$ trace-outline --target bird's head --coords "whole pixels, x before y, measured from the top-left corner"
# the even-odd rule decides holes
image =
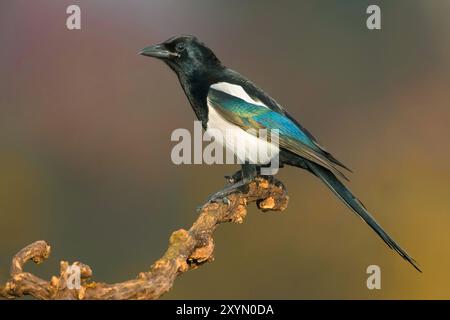
[[[177,74],[186,76],[198,74],[211,68],[221,66],[220,62],[211,49],[197,39],[196,37],[188,35],[179,36],[173,37],[159,44],[148,46],[139,51],[139,54],[150,57],[154,57],[163,61],[171,67]]]

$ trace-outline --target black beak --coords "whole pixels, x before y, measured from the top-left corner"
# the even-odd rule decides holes
[[[171,52],[165,48],[163,44],[156,44],[158,45],[154,45],[146,47],[139,51],[138,54],[146,56],[151,57],[162,59],[165,59],[174,57],[178,57],[178,54],[176,53]]]

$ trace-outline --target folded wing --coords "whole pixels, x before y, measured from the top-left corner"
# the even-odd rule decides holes
[[[348,180],[338,167],[346,168],[314,140],[308,132],[304,132],[291,117],[273,110],[264,105],[259,101],[251,101],[249,95],[245,96],[245,91],[239,91],[232,86],[233,90],[223,90],[223,85],[215,88],[213,85],[209,90],[208,95],[208,105],[216,110],[225,120],[238,126],[247,132],[256,134],[255,130],[262,129],[267,129],[269,136],[271,130],[278,130],[279,142],[280,147],[290,151],[302,157],[326,168],[333,172],[339,176]]]

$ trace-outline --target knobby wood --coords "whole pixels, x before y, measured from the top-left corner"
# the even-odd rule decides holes
[[[50,245],[45,241],[37,241],[20,250],[12,259],[10,278],[6,284],[0,287],[0,297],[11,299],[27,296],[47,300],[62,299],[71,300],[94,299],[102,300],[111,299],[125,300],[136,299],[157,299],[170,290],[174,284],[175,279],[181,274],[200,267],[205,263],[213,261],[214,242],[213,233],[220,224],[227,222],[242,223],[246,217],[248,204],[254,202],[261,211],[283,211],[288,205],[288,196],[282,183],[276,180],[259,177],[248,185],[246,190],[233,193],[226,198],[206,203],[200,208],[198,217],[189,230],[181,229],[174,232],[170,236],[168,248],[164,255],[147,270],[142,272],[134,279],[119,283],[111,284],[93,281],[91,268],[87,265],[80,262],[73,263],[80,268],[81,286],[77,289],[69,289],[67,285],[70,274],[69,262],[65,261],[60,261],[60,276],[54,276],[48,281],[42,279],[31,273],[24,271],[24,265],[31,260],[39,264],[49,257],[51,249]]]

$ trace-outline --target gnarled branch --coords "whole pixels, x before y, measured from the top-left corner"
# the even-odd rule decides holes
[[[169,247],[163,256],[152,265],[148,271],[142,272],[135,279],[115,284],[109,284],[91,281],[92,272],[89,266],[79,262],[73,264],[79,267],[81,280],[79,288],[68,288],[68,279],[71,275],[68,261],[60,262],[60,277],[53,276],[50,281],[46,281],[34,275],[23,270],[25,263],[32,259],[36,264],[44,261],[50,255],[50,246],[44,241],[37,241],[29,245],[17,253],[12,260],[10,279],[4,286],[0,286],[0,297],[11,299],[28,295],[41,299],[118,299],[122,300],[135,299],[157,299],[171,289],[176,278],[180,274],[199,267],[205,263],[213,260],[214,241],[212,235],[219,224],[226,222],[242,223],[247,213],[247,205],[252,202],[256,202],[258,208],[264,211],[282,211],[287,207],[288,197],[283,185],[274,179],[258,178],[248,185],[248,190],[234,193],[228,196],[227,200],[203,204],[199,211],[199,216],[189,230],[181,229],[172,233],[169,242]]]

